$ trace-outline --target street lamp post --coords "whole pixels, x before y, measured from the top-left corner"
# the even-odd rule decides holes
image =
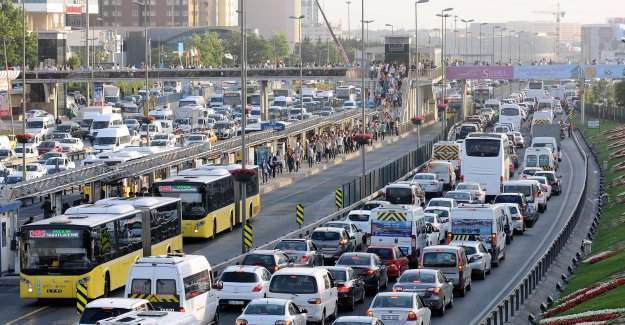
[[[416,0],[415,3],[415,56],[415,65],[416,77],[415,77],[417,89],[416,93],[417,109],[416,115],[423,115],[421,110],[421,96],[420,92],[421,90],[419,82],[420,68],[419,42],[418,31],[418,4],[422,3],[426,3],[430,0]],[[420,125],[417,126],[417,143],[419,149],[421,146],[420,139]]]
[[[482,23],[480,24],[479,25],[479,37],[478,35],[479,41],[479,60],[480,64],[483,62],[482,57],[483,52],[482,51],[482,26],[484,26],[488,24],[486,23]]]
[[[465,23],[465,59],[462,60],[465,62],[466,62],[466,56],[470,55],[469,54],[469,41],[468,34],[469,36],[468,29],[468,24],[473,22],[475,20],[473,19],[461,19],[461,22]]]
[[[456,15],[454,15],[454,28],[453,26],[454,37],[453,54],[456,55],[456,60],[458,55],[459,54],[457,42],[457,36],[458,32],[457,27],[458,16]]]
[[[491,61],[491,65],[494,65],[495,61],[495,44],[496,30],[500,28],[499,26],[493,26],[492,35],[492,52]]]
[[[510,30],[509,33],[508,41],[509,49],[509,64],[512,65],[512,42],[514,34],[517,31],[513,30]]]
[[[347,5],[347,21],[348,35],[348,39],[351,39],[351,23],[350,10],[350,6],[352,2],[353,1],[347,1],[345,2]]]
[[[518,54],[517,52],[518,58],[518,63],[520,66],[521,62],[521,32],[519,32],[517,33],[518,41]]]
[[[391,29],[391,35],[394,35],[394,25],[392,24],[385,24],[386,27],[390,27]]]
[[[365,20],[365,5],[364,7],[365,0],[362,0],[361,3],[361,49],[361,75],[362,86],[361,90],[362,112],[362,134],[366,134],[366,114],[365,110],[366,106],[366,86],[365,79],[367,71],[366,68],[366,54],[365,31],[365,24],[373,23],[373,20]],[[366,157],[365,159],[366,151],[366,146],[362,144],[362,175],[364,176],[366,173]]]
[[[306,16],[302,15],[297,16],[291,16],[288,18],[293,19],[298,21],[299,39],[299,57],[300,63],[299,61],[300,74],[299,78],[300,86],[300,119],[303,120],[304,118],[303,94],[303,60],[302,51],[303,45],[301,24],[302,20]]]
[[[26,31],[27,27],[25,3],[25,0],[22,0],[22,8],[23,38],[22,65],[22,121],[23,133],[26,133],[26,69]],[[26,159],[25,142],[22,146],[22,170],[23,168],[22,176],[22,180],[26,182],[26,175],[27,177],[26,168]]]
[[[452,15],[445,13],[453,10],[453,8],[445,8],[436,16],[441,17],[441,66],[442,70],[441,99],[440,104],[445,104],[446,90],[446,64],[445,55],[446,57],[445,48],[445,35],[446,23],[446,19]],[[442,123],[442,127],[443,139],[445,138],[446,128],[446,110],[443,110]]]
[[[140,7],[143,7],[144,28],[145,54],[144,61],[145,79],[145,83],[146,99],[144,105],[144,116],[148,117],[150,106],[150,102],[149,79],[149,47],[148,22],[149,0],[145,0],[141,1],[136,0],[132,2]],[[149,130],[149,124],[147,128],[148,131],[147,144],[150,145]]]
[[[244,0],[239,0],[239,8],[238,12],[240,16],[240,44],[241,82],[241,153],[241,168],[243,171],[246,167],[247,159],[246,135],[247,111],[247,52],[246,29],[245,2]],[[248,222],[247,218],[246,201],[247,194],[246,191],[246,184],[238,182],[240,197],[241,214],[240,217],[244,226]],[[242,253],[248,252],[244,243],[245,234],[242,231]]]
[[[503,43],[504,37],[503,39],[504,31],[508,30],[505,28],[500,28],[500,53],[499,64],[502,65],[503,65]]]

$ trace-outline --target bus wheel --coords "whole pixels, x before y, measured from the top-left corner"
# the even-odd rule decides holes
[[[167,248],[167,254],[171,254],[171,248],[169,245]]]
[[[235,222],[234,217],[231,211],[230,218],[230,222],[229,231],[232,232],[234,228],[234,225],[236,221]]]
[[[110,293],[110,277],[108,271],[105,275],[104,288],[103,297],[109,297]]]
[[[253,216],[253,203],[250,203],[249,209],[248,220],[251,220]]]
[[[214,219],[213,224],[212,239],[215,240],[217,235],[217,221],[218,220]]]

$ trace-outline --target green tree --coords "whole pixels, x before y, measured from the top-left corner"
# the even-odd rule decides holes
[[[73,55],[67,60],[67,64],[73,69],[77,69],[79,68],[81,63],[80,58],[79,56]]]
[[[290,50],[288,42],[284,34],[280,33],[275,33],[269,41],[270,45],[271,45],[272,51],[273,60],[276,62],[280,60],[285,60],[289,55]]]
[[[614,96],[616,104],[621,108],[625,107],[625,82],[621,81],[614,85]]]
[[[22,64],[23,40],[23,14],[20,7],[14,6],[10,1],[3,1],[0,5],[0,37],[6,42],[8,66],[17,66]],[[35,66],[38,62],[37,47],[37,36],[33,33],[27,33],[26,38],[26,58],[27,64],[31,67]],[[5,61],[4,48],[0,52],[0,59],[3,66]]]
[[[252,33],[247,35],[247,56],[248,64],[259,64],[267,62],[272,60],[273,56],[273,50],[271,44],[266,40],[262,37]]]
[[[224,46],[217,33],[211,32],[213,33],[197,34],[193,35],[190,42],[190,48],[195,48],[199,53],[199,62],[204,66],[211,66],[216,67],[222,65],[224,56]]]

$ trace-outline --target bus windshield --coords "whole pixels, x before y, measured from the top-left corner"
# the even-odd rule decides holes
[[[24,240],[21,249],[21,263],[22,271],[29,274],[41,272],[59,272],[64,271],[70,273],[82,271],[89,268],[91,264],[91,254],[87,247],[86,233],[83,229],[50,228],[42,228],[34,227],[24,230]]]
[[[498,157],[500,153],[501,145],[501,140],[495,139],[475,138],[465,140],[465,148],[467,156],[476,157]]]
[[[202,191],[199,185],[193,184],[170,184],[166,185],[159,185],[157,188],[159,194],[164,197],[169,197],[180,198],[182,203],[182,213],[183,219],[191,219],[193,220],[200,219],[206,216],[207,212],[206,206],[203,197]]]
[[[501,115],[504,116],[518,116],[519,114],[519,109],[512,107],[506,107],[501,110]]]

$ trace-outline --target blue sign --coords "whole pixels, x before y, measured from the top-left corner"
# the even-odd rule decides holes
[[[179,56],[182,56],[184,51],[184,46],[182,42],[179,42],[178,45],[178,52]]]
[[[273,121],[271,122],[267,122],[261,123],[261,130],[263,130],[263,131],[272,129],[276,131],[281,131],[285,130],[286,126],[286,123],[279,121]]]
[[[596,79],[594,78],[603,79],[625,79],[625,65],[609,64],[601,64],[599,65],[587,65],[583,66],[584,75],[585,79]]]
[[[270,152],[269,148],[265,147],[257,147],[255,151],[255,164],[262,167],[263,163],[269,159]]]
[[[528,65],[514,66],[514,79],[519,80],[557,80],[578,79],[580,76],[580,65],[557,64],[555,65]]]
[[[371,222],[371,231],[373,236],[392,237],[412,237],[412,221],[383,221],[377,220]]]

